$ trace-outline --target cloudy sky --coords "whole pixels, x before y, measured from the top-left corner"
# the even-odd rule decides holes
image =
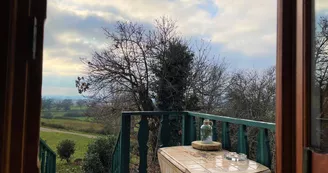
[[[78,95],[74,82],[77,76],[83,75],[83,66],[80,60],[81,57],[88,58],[93,51],[102,49],[106,43],[101,27],[111,28],[116,21],[121,20],[126,20],[139,22],[149,26],[158,18],[162,16],[168,16],[177,21],[179,28],[179,32],[183,34],[186,38],[203,38],[207,40],[211,40],[212,53],[224,57],[232,69],[248,68],[261,69],[271,66],[275,64],[276,38],[276,0],[161,0],[48,0],[47,15],[45,30],[43,85],[43,96],[58,95],[74,96]]]

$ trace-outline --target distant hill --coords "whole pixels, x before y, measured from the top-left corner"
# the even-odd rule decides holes
[[[42,97],[52,98],[56,100],[73,99],[72,100],[86,99],[85,98],[85,97],[77,95],[78,96],[71,96],[57,95],[42,95]]]

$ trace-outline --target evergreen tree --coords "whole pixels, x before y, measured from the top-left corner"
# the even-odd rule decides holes
[[[156,98],[156,102],[158,107],[161,111],[183,111],[185,106],[184,100],[184,96],[188,83],[188,77],[191,71],[191,65],[194,57],[194,53],[190,51],[187,45],[182,41],[178,39],[169,42],[165,50],[163,51],[156,57],[158,61],[152,65],[152,69],[157,79],[155,85]],[[172,115],[170,118],[171,134],[172,141],[171,145],[175,145],[180,143],[181,139],[181,116],[173,117]]]

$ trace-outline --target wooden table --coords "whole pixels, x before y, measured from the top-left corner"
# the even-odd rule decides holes
[[[271,171],[266,167],[258,163],[251,160],[237,162],[228,160],[224,158],[224,154],[228,151],[202,151],[194,149],[190,146],[178,146],[172,147],[162,148],[158,150],[158,157],[162,173],[221,173],[225,172],[246,173],[270,173]]]

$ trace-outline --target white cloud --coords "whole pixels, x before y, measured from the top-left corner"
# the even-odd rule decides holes
[[[313,3],[315,3],[315,9],[316,13],[320,11],[327,11],[328,9],[328,1],[326,0],[317,0]]]
[[[65,57],[53,56],[49,56],[49,52],[48,50],[44,50],[43,57],[44,57],[43,66],[43,75],[45,76],[49,75],[68,76],[76,76],[81,75],[81,74],[83,71],[83,65],[81,62],[77,62],[72,58],[68,57],[70,56]]]
[[[111,24],[118,20],[125,20],[136,21],[149,24],[153,24],[154,20],[164,16],[170,17],[178,22],[179,32],[188,38],[192,36],[203,37],[212,42],[220,45],[220,50],[224,53],[235,53],[248,56],[246,58],[253,57],[258,58],[271,56],[274,58],[276,42],[276,13],[277,9],[276,0],[250,0],[246,1],[238,0],[133,0],[48,0],[48,10],[45,34],[46,41],[50,44],[44,47],[44,76],[50,78],[54,76],[61,77],[66,79],[82,75],[85,67],[79,60],[80,57],[88,57],[93,50],[98,50],[105,47],[105,39],[100,28],[102,24]],[[73,87],[58,87],[51,84],[43,88],[43,94],[50,95],[67,95],[76,94],[76,89]],[[93,26],[87,25],[93,20],[101,19]],[[321,0],[324,4],[320,8],[328,8],[327,1]],[[62,19],[69,16],[67,21]]]
[[[78,76],[84,73],[84,64],[80,60],[80,58],[84,58],[90,56],[94,50],[99,50],[105,47],[107,43],[99,42],[96,38],[92,37],[92,38],[85,37],[81,35],[76,32],[62,32],[64,33],[59,33],[54,36],[54,38],[59,46],[51,47],[45,47],[43,55],[44,59],[43,64],[43,74],[46,76],[54,75],[59,76]]]
[[[250,0],[246,1],[234,0],[221,0],[216,2],[217,6],[223,10],[214,18],[215,27],[209,32],[213,33],[213,41],[216,42],[223,43],[229,50],[234,51],[238,51],[248,56],[256,56],[269,55],[275,52],[275,45],[276,39],[275,35],[276,31],[276,19],[277,9],[276,0]]]
[[[108,21],[113,21],[122,20],[123,18],[118,14],[111,13],[107,11],[103,11],[90,9],[90,7],[86,6],[82,8],[81,7],[81,6],[68,3],[71,1],[58,1],[54,0],[52,1],[48,1],[49,4],[48,5],[52,7],[55,10],[60,13],[61,12],[67,12],[74,15],[84,18],[85,18],[89,16],[93,16],[102,18]]]
[[[99,50],[105,47],[106,45],[107,44],[102,41],[100,41],[94,37],[86,37],[77,33],[78,32],[64,32],[55,35],[55,38],[59,43],[60,44],[67,47],[68,48],[73,44],[82,44],[87,46],[91,49],[90,50]],[[74,51],[79,51],[80,55],[82,52],[82,54],[86,52],[84,51],[89,51],[87,50],[76,50]]]
[[[271,55],[275,53],[275,44],[276,40],[275,36],[276,28],[276,13],[277,9],[276,0],[250,0],[246,1],[236,0],[212,0],[213,5],[217,7],[218,11],[216,16],[212,16],[205,8],[199,8],[199,4],[205,3],[209,3],[210,0],[182,0],[168,1],[160,0],[156,1],[144,0],[91,0],[63,0],[59,1],[55,1],[51,5],[57,6],[57,9],[69,11],[79,16],[85,17],[89,15],[97,16],[109,21],[121,19],[134,20],[151,23],[156,19],[164,15],[178,20],[178,23],[181,33],[187,36],[200,35],[210,38],[213,43],[218,43],[223,44],[223,48],[227,51],[238,52],[250,56],[256,56],[260,57],[264,55]],[[111,12],[107,9],[115,9],[116,13]]]
[[[70,96],[74,96],[78,95],[77,93],[77,89],[73,87],[52,87],[46,86],[48,87],[42,87],[42,95],[59,95]]]

